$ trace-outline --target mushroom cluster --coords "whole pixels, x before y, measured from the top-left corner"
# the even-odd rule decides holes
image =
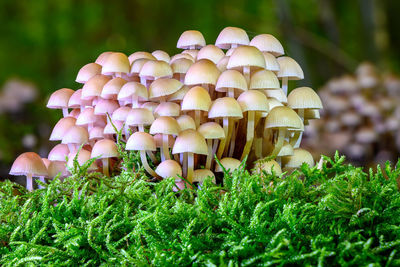
[[[371,63],[361,63],[356,70],[355,75],[345,75],[331,80],[318,91],[325,105],[322,120],[313,121],[305,131],[304,146],[316,153],[329,155],[333,155],[337,149],[345,154],[350,161],[356,164],[367,166],[385,162],[387,160],[396,161],[400,154],[400,106],[400,78],[392,74],[381,74]]]
[[[50,137],[51,141],[61,141],[50,153],[47,162],[48,177],[53,177],[57,172],[66,175],[65,167],[77,153],[78,147],[84,145],[77,158],[80,164],[93,157],[100,157],[102,162],[94,162],[93,170],[102,165],[104,175],[109,175],[112,162],[118,155],[116,143],[116,131],[120,131],[126,144],[126,150],[138,151],[143,167],[149,175],[160,178],[176,177],[178,186],[185,186],[184,178],[191,183],[202,183],[206,177],[215,178],[214,172],[236,169],[245,158],[250,162],[269,156],[276,157],[276,161],[265,163],[263,168],[267,171],[281,172],[281,167],[289,169],[296,168],[304,162],[314,165],[314,161],[309,152],[299,148],[304,126],[309,120],[319,118],[319,110],[323,107],[317,94],[309,87],[296,88],[287,96],[288,80],[303,80],[303,71],[297,62],[284,54],[284,50],[280,42],[271,34],[259,34],[251,40],[243,29],[227,26],[220,33],[214,45],[207,45],[201,32],[193,30],[183,32],[177,43],[177,48],[182,49],[181,53],[171,56],[160,50],[152,52],[137,51],[129,56],[118,52],[104,52],[95,61],[84,66],[80,69],[75,82],[82,83],[82,89],[75,91],[67,88],[59,89],[51,95],[47,107],[62,110],[63,118],[56,124]],[[44,175],[27,164],[14,173],[14,165],[11,173],[26,174],[28,178]],[[24,163],[34,156],[30,154],[24,158]],[[35,159],[32,164],[41,164]],[[216,157],[222,165],[216,164]],[[19,166],[18,158],[14,164]]]

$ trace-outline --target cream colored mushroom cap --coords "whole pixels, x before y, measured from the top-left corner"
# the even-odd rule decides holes
[[[129,73],[130,69],[130,63],[128,58],[125,54],[117,52],[109,55],[106,59],[103,65],[102,70],[102,74],[106,74],[107,75],[111,73]]]
[[[119,91],[117,99],[120,100],[126,99],[131,97],[134,95],[138,96],[140,101],[144,101],[148,99],[148,91],[146,87],[140,83],[136,82],[127,82],[122,86],[120,91]]]
[[[239,167],[241,163],[238,159],[227,157],[220,160],[221,165],[228,171],[232,172]],[[223,170],[219,164],[216,164],[215,171],[218,172],[222,172]]]
[[[284,156],[289,156],[293,155],[294,151],[294,149],[290,143],[285,140],[283,145],[277,156],[281,157]]]
[[[179,175],[180,176],[182,176],[182,169],[179,163],[173,160],[165,160],[158,165],[155,171],[158,175],[165,179],[168,178],[172,177],[176,179],[180,179]]]
[[[243,118],[242,110],[239,103],[233,98],[227,97],[222,97],[224,98],[219,98],[214,101],[211,106],[208,113],[208,117],[211,118],[221,118],[225,117],[238,118]]]
[[[181,115],[176,119],[180,127],[180,131],[185,131],[183,130],[191,129],[195,130],[196,128],[195,122],[193,118],[191,116],[187,115]]]
[[[282,57],[277,58],[277,60],[280,66],[280,70],[277,74],[278,78],[281,78],[286,77],[290,80],[299,80],[304,79],[304,75],[303,71],[300,66],[295,60],[291,58],[286,56],[282,56]]]
[[[85,144],[87,143],[89,139],[89,135],[87,129],[81,126],[80,126],[74,125],[76,126],[72,126],[68,131],[66,131],[62,139],[61,143],[64,144],[76,144],[80,145]]]
[[[152,54],[157,60],[166,62],[167,63],[171,62],[170,61],[170,57],[168,53],[164,51],[160,50],[156,50],[152,52]]]
[[[47,104],[47,108],[54,109],[58,109],[67,108],[70,97],[74,94],[75,91],[71,89],[66,88],[62,88],[52,93],[49,99]]]
[[[156,60],[156,59],[151,53],[144,51],[139,51],[132,53],[128,58],[128,59],[130,63],[131,64],[137,60],[140,59]]]
[[[179,81],[175,79],[169,78],[161,78],[154,81],[150,84],[149,91],[149,98],[151,99],[153,98],[157,98],[170,95],[178,91],[178,90],[182,88],[183,84]]]
[[[72,168],[73,168],[74,160],[77,155],[77,161],[80,166],[84,165],[87,161],[91,159],[91,152],[88,151],[84,149],[80,149],[82,150],[72,153],[69,154],[68,157],[67,167]],[[89,166],[88,170],[91,171],[98,169],[95,161]]]
[[[118,157],[119,155],[117,145],[113,140],[107,139],[103,139],[98,141],[97,141],[92,148],[91,157],[92,158],[98,157],[103,159],[104,158]]]
[[[272,160],[267,161],[262,164],[261,169],[267,173],[267,174],[272,175],[272,171],[278,176],[280,176],[282,173],[281,167],[280,166],[276,161],[271,159]]]
[[[198,54],[197,56],[197,60],[206,59],[210,60],[211,61],[215,64],[217,64],[225,55],[225,53],[218,47],[214,45],[207,45],[200,49]]]
[[[250,111],[268,112],[269,111],[269,107],[268,103],[267,98],[263,93],[257,90],[249,90],[240,94],[240,95],[237,100],[241,107],[243,112]]]
[[[116,99],[116,98],[120,91],[123,85],[124,86],[127,82],[127,81],[119,77],[117,77],[110,80],[104,85],[101,93],[101,97],[105,99]]]
[[[192,47],[196,49],[199,49],[207,44],[202,33],[196,30],[186,30],[188,31],[183,32],[178,40],[177,44],[177,48],[184,49],[188,49]]]
[[[172,70],[170,66],[167,62],[158,60],[148,60],[143,66],[140,71],[139,76],[141,77],[155,79],[166,77],[170,78],[173,75]]]
[[[240,70],[244,67],[249,67],[252,69],[264,69],[266,66],[264,56],[258,49],[252,46],[241,46],[237,48],[236,48],[230,57],[229,60],[227,67],[229,69],[240,69]]]
[[[181,104],[182,108],[182,110],[197,110],[208,111],[210,107],[211,103],[211,98],[207,90],[202,87],[198,86],[195,86],[188,91],[184,97]]]
[[[14,162],[10,170],[10,175],[17,175],[15,176],[32,174],[33,177],[47,176],[48,172],[46,167],[41,158],[39,155],[33,152],[25,152],[17,157]]]
[[[178,58],[180,59],[176,59],[169,65],[171,65],[172,71],[175,75],[175,73],[181,74],[185,74],[193,63],[194,62],[189,59],[185,58]]]
[[[224,70],[226,71],[222,72],[217,81],[216,87],[215,90],[219,92],[227,92],[229,88],[233,88],[242,91],[246,91],[248,88],[247,83],[245,78],[239,71],[235,70]]]
[[[266,52],[261,52],[263,53],[266,65],[266,69],[272,71],[276,73],[280,70],[280,66],[275,56],[270,53]]]
[[[164,116],[178,117],[180,115],[181,107],[177,103],[171,102],[161,102],[154,111],[154,115],[157,117]]]
[[[192,65],[191,65],[186,74],[185,79],[185,85],[195,85],[208,84],[215,85],[217,81],[220,74],[220,72],[216,66],[213,62],[207,59],[203,59],[196,62]]]
[[[249,43],[249,38],[246,32],[242,29],[235,27],[225,27],[219,34],[215,43],[216,46],[222,49],[228,49],[232,47],[232,45],[248,45]]]
[[[88,63],[81,68],[78,73],[75,81],[82,84],[87,82],[88,80],[96,75],[101,74],[102,66],[96,63]]]
[[[317,93],[312,89],[308,87],[300,87],[291,91],[289,95],[288,96],[288,106],[292,108],[293,109],[321,109],[323,108],[321,100]]]
[[[277,76],[276,75],[276,74],[271,71],[264,69],[256,71],[252,75],[250,81],[249,89],[254,89],[258,90],[265,89],[271,90],[278,89],[281,87]]]
[[[198,129],[198,132],[204,136],[206,140],[207,139],[218,139],[225,138],[225,133],[221,125],[215,122],[208,122],[201,124]]]
[[[54,127],[50,137],[49,140],[52,141],[57,141],[62,140],[63,137],[65,133],[66,132],[72,127],[75,125],[76,121],[76,119],[72,117],[64,117],[66,118],[61,118]]]
[[[201,184],[203,183],[206,178],[211,177],[213,183],[216,183],[215,176],[213,172],[211,170],[207,169],[196,169],[198,170],[194,170],[193,175],[193,182],[198,182]]]
[[[143,132],[135,132],[129,138],[126,144],[126,149],[128,150],[143,151],[155,151],[156,149],[156,144],[154,138],[150,134]]]
[[[180,131],[179,125],[175,119],[171,117],[165,116],[161,116],[156,119],[152,124],[150,128],[150,134],[161,134],[174,135],[178,135]]]
[[[302,131],[304,131],[304,126],[302,121],[298,114],[290,108],[285,106],[281,106],[271,109],[266,118],[265,124],[265,128],[287,128],[294,129]]]
[[[310,152],[300,148],[295,148],[292,156],[288,156],[282,157],[282,163],[284,166],[284,168],[296,168],[300,167],[303,163],[305,163],[312,167],[314,166],[314,160]]]
[[[90,100],[96,97],[102,96],[101,95],[101,93],[104,86],[111,78],[104,75],[96,75],[86,82],[82,88],[81,98],[84,100]]]
[[[66,161],[66,157],[70,152],[68,146],[64,144],[57,144],[56,146],[52,148],[48,155],[48,159],[52,161]]]
[[[130,126],[143,125],[151,125],[154,121],[155,119],[153,113],[149,110],[145,108],[135,108],[131,110],[126,120],[126,124]]]
[[[192,129],[187,129],[187,130],[180,132],[178,136],[175,141],[172,152],[173,154],[184,153],[188,152],[191,153],[207,155],[208,153],[208,149],[207,144],[204,137],[197,131]]]
[[[277,38],[270,34],[261,34],[256,36],[250,41],[250,45],[253,46],[257,47],[260,51],[264,52],[268,52],[275,56],[275,57],[280,56],[284,54],[284,50],[281,44]]]

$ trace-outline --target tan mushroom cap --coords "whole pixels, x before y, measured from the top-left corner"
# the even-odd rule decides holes
[[[225,27],[219,34],[215,43],[215,45],[222,49],[228,49],[232,47],[232,45],[248,45],[249,43],[249,38],[246,32],[242,29],[235,27]]]
[[[93,127],[89,132],[89,141],[91,141],[97,139],[101,139],[105,138],[104,135],[104,128],[102,127]]]
[[[176,103],[172,102],[161,102],[154,111],[154,115],[158,117],[163,116],[179,117],[181,109],[180,107],[181,106]]]
[[[66,118],[61,118],[54,127],[50,137],[49,140],[52,141],[57,141],[62,140],[62,139],[64,135],[69,129],[75,125],[76,121],[76,119],[72,117],[64,117]]]
[[[276,161],[271,159],[271,160],[265,162],[261,165],[261,169],[267,173],[267,174],[272,175],[272,172],[277,175],[280,176],[282,173],[281,167],[280,166]]]
[[[280,68],[279,72],[277,74],[278,78],[281,78],[286,77],[290,80],[299,80],[304,79],[304,75],[303,71],[300,66],[295,60],[291,58],[286,56],[282,56],[282,57],[277,58]]]
[[[182,51],[183,54],[189,54],[195,61],[197,58],[197,57],[199,50],[193,49],[190,49]]]
[[[288,96],[288,106],[292,108],[293,109],[321,109],[323,108],[321,100],[316,92],[312,89],[308,87],[300,87],[291,91],[289,95]]]
[[[154,81],[150,84],[149,91],[149,98],[151,99],[158,98],[170,95],[176,92],[180,89],[182,88],[183,84],[179,81],[175,79],[169,78],[161,78]]]
[[[165,77],[169,78],[173,76],[172,70],[170,66],[167,62],[158,60],[148,60],[143,66],[140,71],[139,76],[148,79],[156,79]]]
[[[250,45],[255,47],[259,49],[260,51],[264,52],[268,52],[275,56],[276,57],[280,56],[284,54],[284,50],[281,44],[277,38],[270,34],[261,34],[256,36],[250,41]]]
[[[195,61],[191,55],[187,53],[181,53],[177,54],[171,57],[170,64],[172,67],[172,63],[176,60],[181,59],[183,59],[181,58],[186,59],[192,62],[193,63]]]
[[[74,125],[76,126],[72,126],[64,135],[61,142],[63,144],[76,144],[80,145],[85,144],[87,143],[89,139],[89,135],[87,129],[81,126],[80,126]]]
[[[47,104],[47,108],[54,109],[58,109],[67,108],[68,106],[68,102],[70,98],[74,93],[75,91],[71,89],[66,88],[62,88],[52,93],[52,94],[49,99]]]
[[[90,80],[85,83],[82,89],[81,98],[84,100],[92,100],[93,98],[101,96],[101,93],[104,86],[107,82],[111,80],[111,78],[104,75],[97,75],[93,77]]]
[[[172,71],[175,75],[175,73],[180,74],[185,74],[193,63],[194,62],[189,59],[185,58],[178,58],[180,59],[175,59],[171,64]]]
[[[217,68],[222,72],[226,70],[227,68],[227,67],[229,60],[229,56],[226,56],[222,58],[217,64]]]
[[[187,130],[180,132],[178,136],[175,141],[172,152],[173,154],[184,153],[188,152],[191,153],[207,155],[208,153],[208,149],[207,144],[204,137],[198,132],[195,130],[191,129],[187,129]]]
[[[48,172],[46,167],[41,158],[39,155],[33,152],[25,152],[17,157],[14,162],[12,166],[9,174],[17,176],[21,175],[25,175],[32,174],[33,177],[47,176]]]
[[[193,118],[191,116],[187,115],[181,115],[176,119],[180,127],[180,131],[185,131],[183,130],[191,129],[195,130],[196,128],[195,122]]]
[[[117,145],[113,140],[107,139],[103,139],[98,141],[94,144],[91,154],[91,158],[93,158],[98,157],[102,159],[105,158],[118,157],[119,155]]]
[[[50,162],[47,169],[48,169],[48,177],[51,179],[55,178],[58,175],[60,175],[60,178],[68,177],[69,173],[66,167],[66,162],[64,161],[50,161]]]
[[[170,57],[168,53],[164,51],[160,50],[155,50],[157,51],[153,51],[152,54],[157,60],[166,62],[167,63],[171,62],[170,61]]]
[[[123,85],[124,85],[128,82],[127,81],[119,77],[116,77],[107,82],[103,87],[101,94],[101,97],[105,99],[117,99],[117,95],[118,95]]]
[[[113,100],[104,99],[100,99],[96,105],[95,107],[94,114],[99,115],[106,115],[107,113],[111,116],[114,111],[120,107],[117,101]]]
[[[257,90],[250,90],[244,92],[239,96],[237,100],[241,107],[243,112],[250,111],[268,112],[269,108],[267,98],[263,93]]]
[[[290,156],[294,154],[294,149],[290,143],[285,140],[282,147],[277,156],[279,157],[286,156]]]
[[[94,114],[94,108],[90,107],[88,107],[79,114],[75,123],[76,125],[81,126],[87,125],[95,122],[101,119],[101,117],[97,115]]]
[[[120,107],[114,111],[111,117],[112,120],[115,121],[120,121],[124,122],[126,121],[128,116],[132,110],[132,108],[131,107],[123,106],[124,107]]]
[[[168,96],[167,99],[169,101],[174,101],[181,102],[186,94],[190,89],[188,86],[184,85],[183,87],[174,93]]]
[[[218,139],[225,138],[225,133],[221,125],[215,122],[207,122],[202,124],[201,124],[198,129],[198,132],[203,135],[205,139]]]
[[[310,152],[300,148],[295,148],[292,156],[288,156],[282,157],[282,163],[284,166],[284,168],[296,168],[300,167],[303,163],[305,163],[312,167],[314,166],[314,160]]]
[[[224,70],[226,71],[222,72],[218,79],[215,89],[216,91],[221,92],[227,92],[229,87],[230,88],[234,88],[238,91],[246,91],[248,88],[246,80],[244,76],[239,71],[235,70]]]
[[[155,112],[154,111],[157,107],[159,104],[160,103],[152,102],[146,102],[142,104],[141,107],[142,108],[144,108],[150,110],[151,112]]]
[[[130,71],[130,63],[127,56],[122,53],[117,52],[110,54],[106,59],[103,65],[102,70],[102,74],[106,74],[107,75],[115,73],[129,73]]]
[[[208,117],[211,118],[221,118],[225,117],[238,118],[243,118],[242,110],[239,103],[233,98],[227,97],[222,97],[224,98],[219,98],[214,101],[211,106],[208,113]]]
[[[165,116],[161,116],[156,119],[152,124],[150,128],[150,134],[161,134],[174,135],[178,135],[180,131],[179,125],[175,119],[171,117]]]
[[[103,134],[114,135],[112,134],[117,134],[117,130],[118,132],[121,131],[123,128],[123,122],[121,121],[112,121],[112,123],[110,122],[107,123],[103,130]]]
[[[227,157],[220,160],[221,165],[228,171],[232,172],[233,171],[239,167],[241,163],[238,159]],[[219,164],[216,164],[215,171],[218,172],[222,172],[223,170]]]
[[[182,110],[197,110],[208,111],[211,105],[211,98],[207,90],[202,87],[198,86],[195,86],[190,89],[186,94],[183,99],[181,104],[182,106]]]
[[[264,90],[264,92],[269,99],[272,98],[276,99],[277,100],[282,103],[286,104],[288,100],[286,95],[281,88],[277,90]]]
[[[113,53],[115,52],[107,51],[106,52],[102,52],[97,58],[95,62],[95,63],[100,65],[103,66],[107,58]]]
[[[135,61],[139,59],[145,59],[152,60],[156,60],[156,59],[151,53],[144,51],[139,51],[132,53],[128,58],[128,59],[131,65],[134,61]]]
[[[126,144],[126,150],[143,151],[156,151],[156,143],[154,139],[150,134],[143,132],[136,132],[132,134],[132,135],[128,140]]]
[[[258,90],[264,89],[271,90],[280,89],[280,84],[278,78],[274,72],[264,69],[256,71],[252,75],[250,81],[249,89],[253,89]]]
[[[270,111],[266,118],[265,124],[265,128],[287,128],[297,130],[304,131],[304,127],[303,123],[301,119],[296,112],[289,108],[290,107],[283,106],[279,106],[281,107],[276,107],[271,110]]]
[[[213,172],[211,170],[207,169],[196,169],[198,170],[194,170],[193,175],[193,182],[197,182],[201,184],[203,183],[206,178],[211,177],[212,182],[215,183],[216,183],[215,176]]]
[[[83,84],[93,77],[99,74],[101,74],[102,66],[96,63],[90,63],[85,65],[79,70],[79,71],[76,78],[76,82]]]
[[[241,46],[237,48],[236,48],[230,57],[229,60],[227,67],[229,69],[242,69],[242,67],[249,67],[252,69],[258,69],[262,68],[263,70],[266,66],[265,61],[263,54],[256,48],[252,46]]]
[[[154,121],[155,119],[153,113],[149,110],[145,108],[135,108],[131,110],[126,120],[126,124],[130,126],[143,125],[151,125]]]
[[[217,81],[220,74],[220,72],[216,66],[213,62],[207,59],[203,59],[194,63],[188,70],[185,77],[185,85],[197,85],[206,84],[215,85]]]
[[[80,166],[84,165],[87,161],[91,159],[91,152],[88,151],[84,149],[80,149],[82,150],[72,153],[69,154],[68,157],[67,167],[69,168],[73,168],[74,161],[75,157],[77,157],[77,161]],[[95,161],[89,166],[88,170],[91,171],[93,171],[97,169],[97,167]]]
[[[188,30],[184,32],[183,32],[178,40],[177,44],[177,48],[184,49],[189,49],[194,46],[194,49],[199,49],[207,44],[202,33],[196,30]]]
[[[134,95],[138,96],[140,101],[143,101],[148,100],[148,91],[146,87],[140,83],[136,82],[126,82],[122,87],[118,94],[117,100],[122,100],[130,98]]]
[[[155,171],[158,175],[165,179],[168,178],[172,177],[176,179],[180,179],[179,175],[180,176],[182,176],[182,169],[179,163],[173,160],[165,160],[158,165]]]
[[[48,159],[52,161],[64,161],[65,163],[67,155],[70,153],[68,146],[64,144],[57,144],[56,146],[52,148],[48,155]]]
[[[266,69],[274,72],[278,72],[280,70],[280,66],[275,56],[270,53],[266,52],[261,52],[263,53],[266,65]]]
[[[91,100],[83,100],[82,97],[82,89],[79,89],[73,93],[69,99],[68,104],[68,108],[79,108],[82,106],[84,107],[89,106],[93,103],[92,102]]]
[[[144,65],[149,61],[153,61],[153,60],[145,58],[141,58],[139,59],[135,59],[137,60],[133,61],[130,69],[130,75],[139,75],[140,72]],[[154,60],[156,60],[155,57]]]
[[[197,60],[206,59],[210,60],[211,61],[215,64],[217,64],[225,55],[225,53],[218,47],[214,45],[207,45],[200,49],[198,54],[197,56]]]

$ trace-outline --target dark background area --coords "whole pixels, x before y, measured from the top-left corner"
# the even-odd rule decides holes
[[[119,1],[64,0],[52,1],[42,0],[28,1],[1,0],[0,5],[0,87],[12,78],[29,81],[37,91],[36,98],[25,102],[12,110],[4,110],[5,103],[10,103],[0,90],[0,126],[0,177],[6,178],[11,163],[18,153],[29,150],[37,152],[45,156],[52,144],[46,142],[52,127],[61,116],[59,111],[47,110],[45,104],[50,93],[62,87],[77,89],[81,87],[74,81],[79,68],[85,64],[94,61],[102,51],[120,51],[130,54],[139,50],[153,51],[161,48],[172,55],[180,51],[175,48],[177,40],[182,32],[189,29],[195,29],[202,32],[208,43],[214,43],[219,32],[226,26],[236,26],[245,29],[251,37],[261,33],[269,33],[275,35],[282,43],[288,55],[296,59],[302,67],[306,78],[297,84],[310,86],[317,89],[330,78],[345,73],[354,71],[359,62],[367,60],[373,62],[381,72],[398,72],[400,67],[400,32],[398,28],[400,24],[400,1],[357,0],[353,1],[339,0],[305,0],[299,1],[259,0],[230,0],[216,1],[212,0],[192,1],[187,0],[173,1],[151,0]]]

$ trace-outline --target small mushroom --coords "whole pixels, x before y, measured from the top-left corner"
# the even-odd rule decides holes
[[[139,151],[142,164],[146,171],[151,175],[156,177],[157,175],[155,171],[150,167],[147,161],[146,152],[147,151],[156,151],[156,144],[153,138],[150,134],[143,132],[136,132],[132,134],[132,135],[128,140],[126,145],[126,149],[129,150]]]
[[[95,158],[98,157],[102,160],[103,168],[103,172],[105,176],[109,176],[109,159],[115,157],[119,157],[119,154],[117,146],[115,142],[111,140],[107,139],[104,139],[97,141],[93,147],[91,154],[91,158]]]

